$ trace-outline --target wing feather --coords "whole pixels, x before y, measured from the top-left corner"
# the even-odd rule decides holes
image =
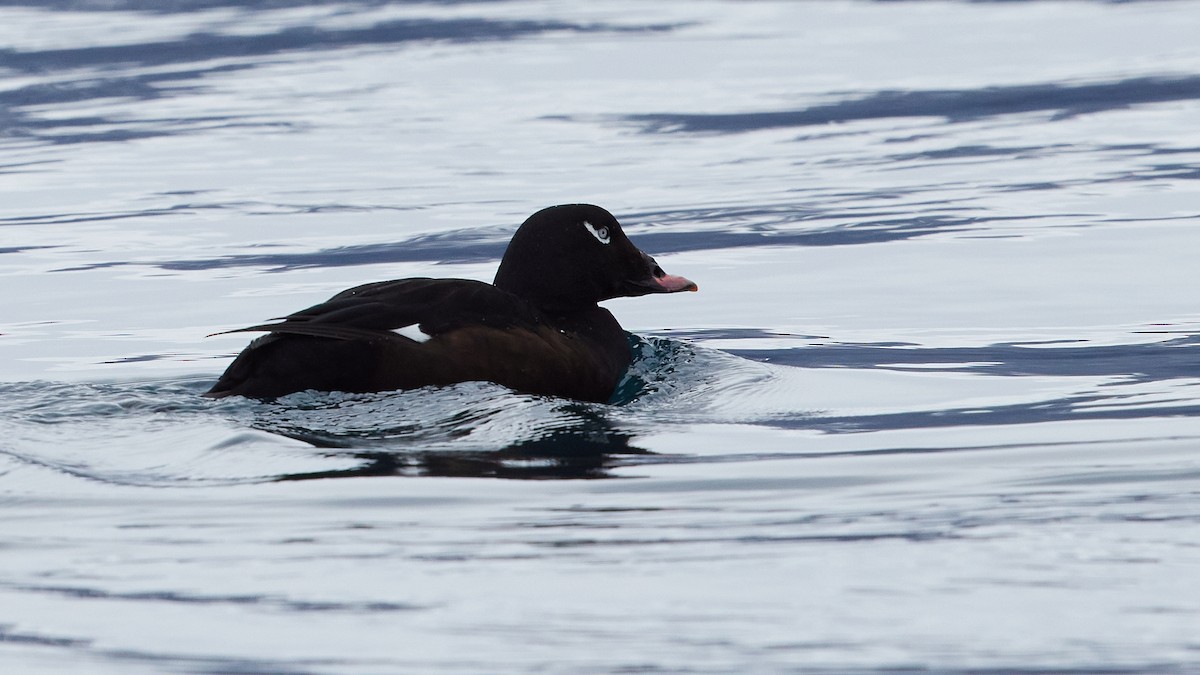
[[[417,324],[422,332],[433,337],[464,327],[479,326],[502,329],[516,327],[536,328],[543,319],[539,312],[519,297],[483,282],[459,279],[412,278],[367,284],[343,291],[324,302],[286,316],[277,323],[264,323],[215,334],[243,332],[262,332],[311,336],[342,340],[411,340],[391,331]]]

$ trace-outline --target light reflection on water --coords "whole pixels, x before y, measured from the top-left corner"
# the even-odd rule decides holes
[[[1197,668],[1197,458],[1197,246],[1200,162],[1200,3],[753,3],[610,4],[197,2],[184,9],[150,2],[7,2],[0,25],[0,265],[5,313],[0,322],[0,504],[5,508],[0,585],[0,659],[9,669],[105,672],[680,671],[1190,672]],[[512,228],[540,206],[579,200],[606,205],[666,268],[698,280],[702,293],[610,302],[634,337],[639,359],[610,406],[522,396],[485,383],[379,395],[299,394],[275,403],[199,398],[245,338],[203,336],[300,308],[362,281],[423,275],[489,279]]]

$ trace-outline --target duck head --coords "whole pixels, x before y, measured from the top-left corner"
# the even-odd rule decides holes
[[[616,218],[603,208],[585,203],[549,207],[530,216],[515,233],[503,257],[494,281],[495,286],[520,296],[545,310],[568,311],[588,308],[601,301],[619,297],[634,297],[654,293],[670,293],[699,290],[697,285],[684,277],[666,274],[653,258],[635,246],[624,233]]]

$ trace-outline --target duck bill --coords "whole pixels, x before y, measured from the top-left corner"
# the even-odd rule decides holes
[[[630,282],[627,291],[629,295],[640,295],[654,293],[674,293],[686,291],[698,291],[698,285],[685,277],[665,273],[649,255],[641,252],[642,257],[646,265],[644,277]]]
[[[684,277],[675,275],[664,274],[660,277],[652,277],[647,284],[651,292],[668,293],[673,293],[686,291],[697,292],[698,288],[697,284]]]

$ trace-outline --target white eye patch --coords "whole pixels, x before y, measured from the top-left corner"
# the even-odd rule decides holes
[[[594,227],[590,222],[584,221],[583,224],[586,229],[602,244],[610,244],[610,234],[609,230],[606,226]]]

